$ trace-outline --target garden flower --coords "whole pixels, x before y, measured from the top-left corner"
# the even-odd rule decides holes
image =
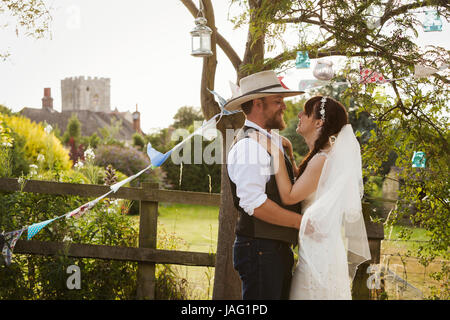
[[[90,161],[95,159],[95,154],[92,148],[88,148],[84,153],[84,158],[85,156],[86,161]]]
[[[51,125],[49,123],[44,129],[44,131],[48,134],[50,134],[53,129]]]
[[[77,161],[74,166],[75,169],[79,169],[84,166],[84,163],[81,161]]]
[[[30,176],[36,175],[37,173],[38,166],[34,164],[31,164],[29,165],[30,169]]]
[[[7,147],[12,147],[12,143],[8,141],[6,141],[2,143],[2,146]]]

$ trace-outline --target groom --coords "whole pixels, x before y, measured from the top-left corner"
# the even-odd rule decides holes
[[[270,138],[283,150],[280,138],[270,130],[281,130],[285,128],[283,114],[286,107],[282,98],[297,95],[305,92],[288,90],[277,77],[274,71],[264,71],[240,79],[240,95],[229,100],[224,108],[231,111],[241,108],[246,116],[245,124],[235,139],[227,158],[227,167],[234,203],[239,213],[235,231],[236,237],[233,249],[233,259],[234,267],[238,272],[242,282],[242,299],[288,299],[294,259],[291,247],[297,245],[298,231],[301,220],[301,204],[287,206],[282,204],[276,182],[270,154],[254,139],[249,138],[249,134],[256,130]],[[294,183],[294,176],[291,163],[285,154],[285,160],[290,178]]]

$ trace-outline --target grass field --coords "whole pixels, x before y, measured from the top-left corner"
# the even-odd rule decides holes
[[[216,252],[218,232],[218,221],[219,207],[160,203],[159,207],[158,226],[158,248],[165,249],[212,253]],[[211,299],[214,280],[214,268],[186,266],[172,266],[176,271],[178,276],[187,280],[189,287],[190,297],[193,299]],[[134,218],[137,228],[139,224],[139,217],[135,216]]]
[[[409,300],[416,299],[421,299],[431,296],[430,285],[439,286],[439,283],[430,277],[430,273],[440,271],[442,264],[450,263],[439,257],[425,267],[417,259],[419,247],[429,240],[426,230],[419,228],[402,227],[396,226],[392,228],[385,228],[385,240],[382,241],[381,254],[381,264],[386,266],[410,285],[406,285],[398,281],[386,281],[386,291],[390,300],[405,299]],[[400,235],[405,232],[411,233],[410,241],[404,241],[400,239]]]

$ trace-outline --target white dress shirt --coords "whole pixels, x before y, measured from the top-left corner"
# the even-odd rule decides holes
[[[237,196],[240,200],[239,205],[248,215],[253,215],[254,210],[263,204],[267,200],[267,196],[265,192],[266,185],[273,173],[271,167],[271,158],[267,151],[256,140],[249,138],[245,138],[238,141],[230,150],[227,159],[227,167],[229,176],[232,182],[236,184],[236,192]],[[280,146],[280,150],[284,150],[281,146],[281,140],[278,140],[276,135],[272,135],[264,129],[259,126],[252,121],[246,120],[244,125],[250,127],[254,128],[265,134]]]

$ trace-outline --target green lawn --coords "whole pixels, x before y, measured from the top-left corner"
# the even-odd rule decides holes
[[[158,224],[158,248],[170,250],[188,251],[212,253],[216,253],[218,230],[218,221],[219,207],[193,205],[173,204],[160,203],[159,207]],[[172,266],[179,277],[187,280],[189,287],[189,294],[191,299],[211,299],[214,280],[214,268],[187,266]],[[139,216],[133,216],[137,229],[139,225]]]
[[[186,243],[188,251],[205,252],[216,252],[218,229],[218,219],[219,209],[218,207],[176,204],[160,204],[158,220],[160,224],[158,227],[166,230],[166,232],[173,233],[177,236],[183,239]]]
[[[386,227],[384,231],[386,239],[382,241],[381,252],[381,264],[388,265],[390,269],[418,290],[401,285],[397,282],[389,281],[386,282],[386,290],[390,299],[394,300],[399,299],[420,299],[431,295],[430,285],[438,286],[441,284],[429,277],[432,272],[440,272],[442,264],[448,264],[448,262],[439,257],[425,268],[417,259],[419,247],[424,244],[424,241],[428,241],[429,237],[426,230],[421,228],[409,227],[395,226],[392,228]],[[405,233],[410,235],[409,241],[403,241],[400,236]]]

